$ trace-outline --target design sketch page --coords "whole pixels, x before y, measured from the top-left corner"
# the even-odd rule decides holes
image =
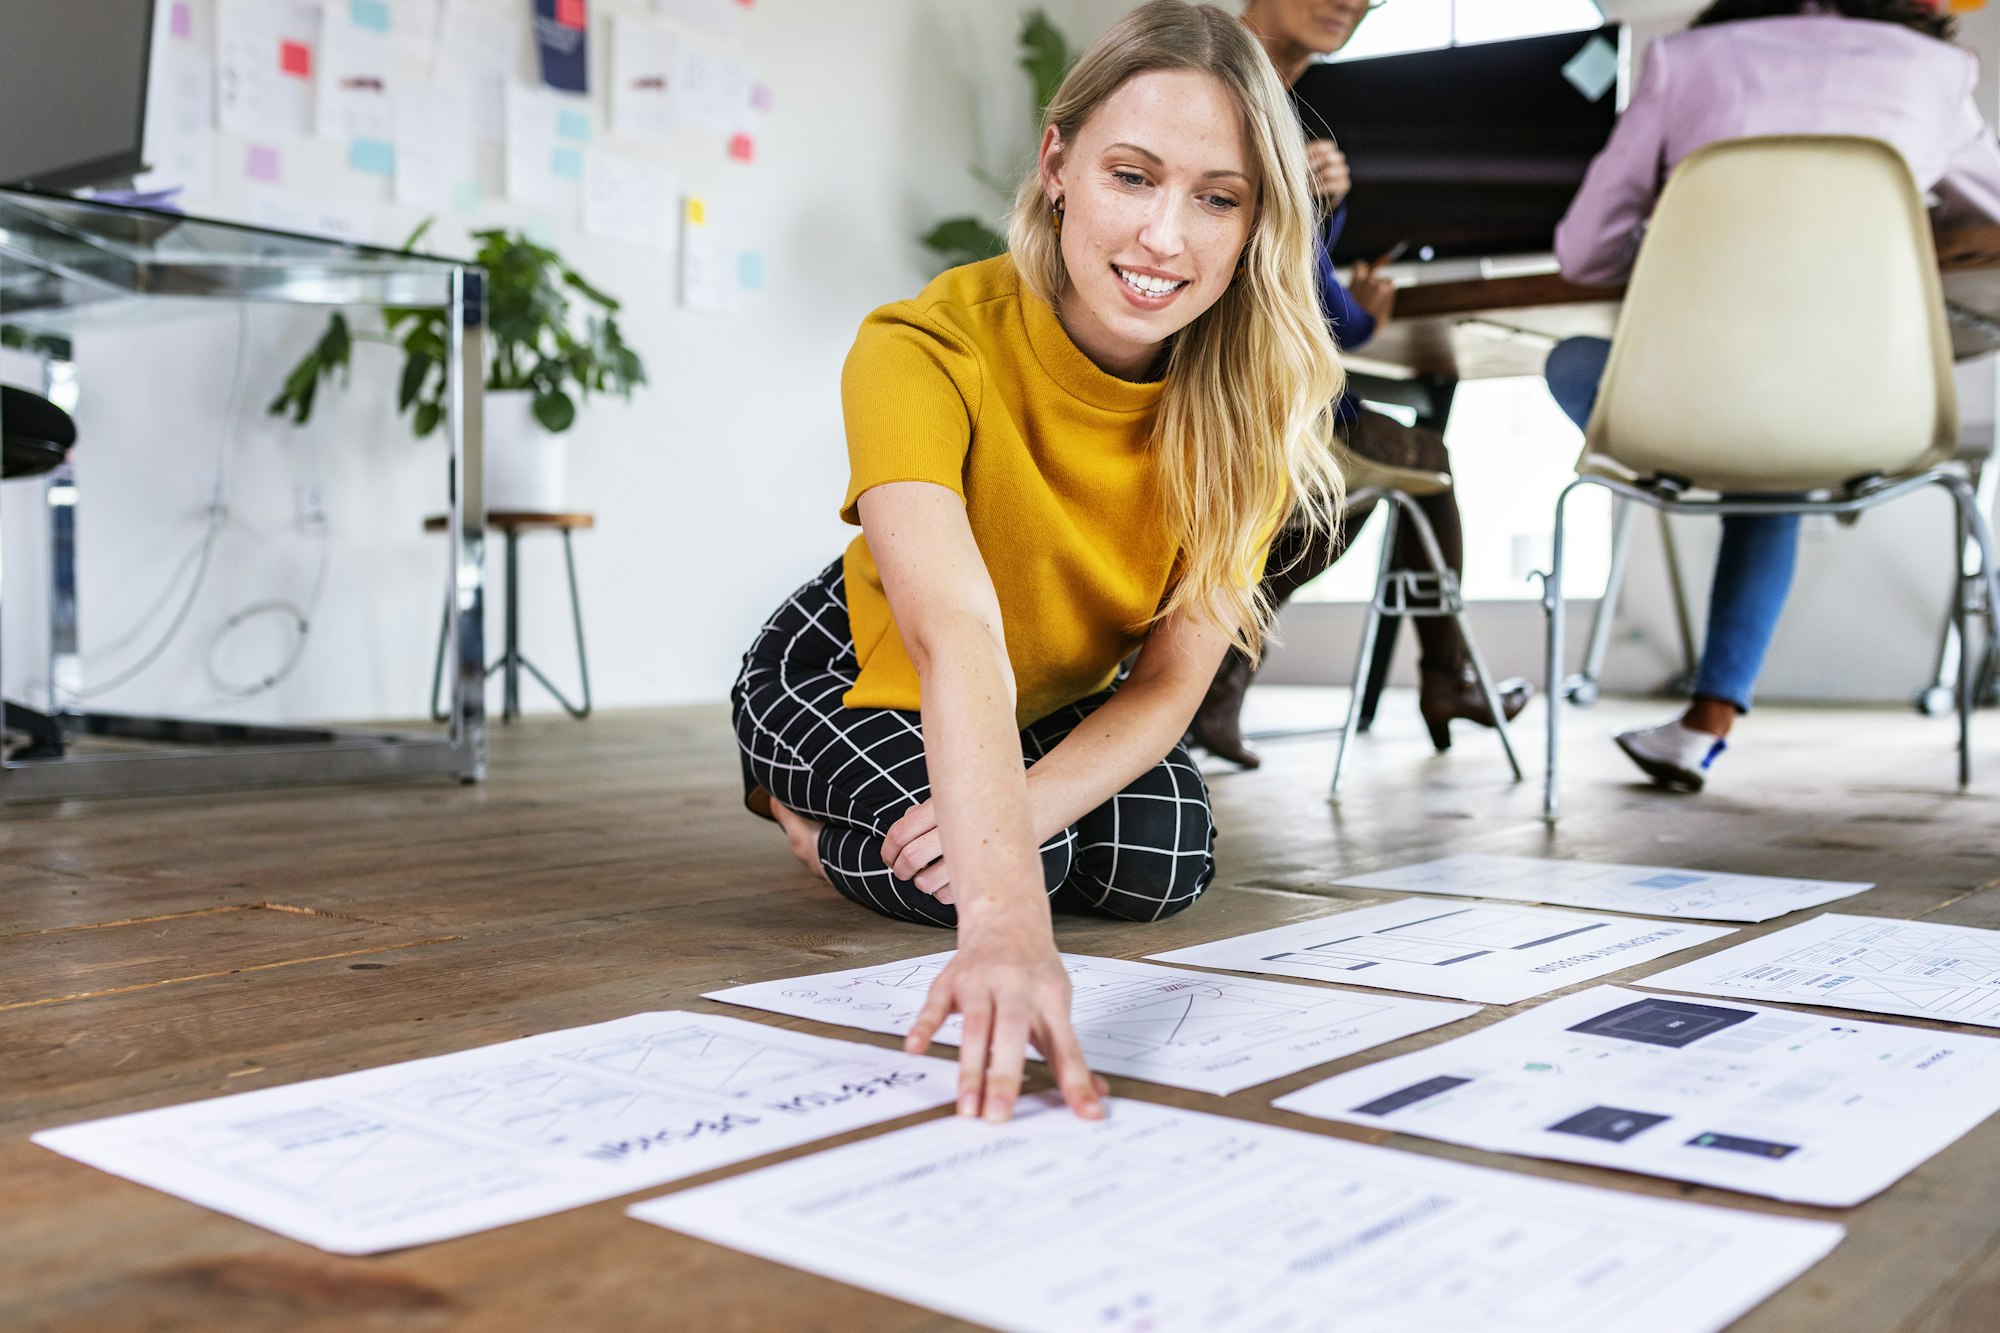
[[[1846,1207],[1873,1196],[2000,1109],[2000,1040],[1598,986],[1551,1001],[1465,1036],[1322,1081],[1276,1101],[1275,1106],[1318,1117],[1395,1130],[1493,1151],[1595,1164],[1809,1204]]]
[[[957,1077],[951,1063],[704,1014],[659,1012],[323,1079],[80,1124],[35,1134],[34,1141],[61,1154],[332,1252],[362,1254],[454,1237],[596,1201],[953,1101]]]
[[[1236,978],[1115,959],[1062,954],[1073,988],[1073,1018],[1083,1051],[1094,1069],[1221,1096],[1477,1013],[1474,1006],[1366,995],[1284,983]],[[710,999],[894,1035],[906,1034],[936,977],[954,956],[948,951],[891,964],[747,985],[707,994]],[[956,1046],[962,1029],[955,1015],[940,1032],[937,1041]]]
[[[1107,1121],[1082,1123],[1046,1095],[1024,1100],[1015,1122],[996,1126],[959,1118],[936,1120],[632,1207],[634,1217],[1013,1333],[1269,1333],[1279,1330],[1385,1333],[1474,1328],[1500,1333],[1706,1333],[1723,1327],[1828,1253],[1842,1233],[1833,1223],[1777,1218],[1544,1180],[1142,1102],[1112,1099]]]
[[[1858,894],[1873,887],[1871,883],[1818,881],[1655,867],[1491,855],[1464,855],[1368,874],[1341,877],[1338,883],[1358,887],[1560,905],[1647,915],[1744,922],[1760,921]]]
[[[1639,984],[1666,989],[1826,1006],[2000,1027],[2000,931],[1927,923],[1827,914],[1644,979]]]
[[[1633,920],[1526,906],[1471,905],[1435,899],[1413,899],[1365,906],[1248,935],[1151,956],[1157,960],[1304,978],[1501,1004],[1518,1002],[1733,933],[1731,928]]]

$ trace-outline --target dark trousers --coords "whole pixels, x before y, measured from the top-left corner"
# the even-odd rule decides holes
[[[879,855],[886,832],[906,811],[930,797],[920,714],[914,711],[844,707],[841,700],[860,674],[846,608],[842,561],[837,561],[786,600],[759,631],[732,692],[733,718],[748,795],[760,789],[800,815],[823,822],[818,851],[830,882],[846,897],[887,917],[946,927],[956,926],[956,911],[893,875]],[[1057,907],[1135,920],[1155,920],[1182,910],[1199,897],[1214,877],[1214,826],[1205,785],[1184,745],[1180,745],[1118,794],[1051,838],[1041,849],[1046,889]],[[1031,766],[1112,694],[1107,690],[1036,721],[1020,733],[1025,760]]]

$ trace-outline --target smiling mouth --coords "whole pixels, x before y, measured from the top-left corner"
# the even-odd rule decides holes
[[[1155,299],[1171,295],[1187,285],[1189,280],[1172,280],[1134,273],[1112,264],[1113,270],[1124,284],[1134,292],[1144,297]]]

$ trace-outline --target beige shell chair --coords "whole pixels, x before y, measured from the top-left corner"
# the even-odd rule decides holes
[[[1977,573],[1958,575],[1953,608],[1961,642],[1972,614],[1989,618],[2000,593],[1986,521],[1964,476],[1947,468],[1958,430],[1951,350],[1928,216],[1908,167],[1892,146],[1851,136],[1786,135],[1725,141],[1703,148],[1682,161],[1661,194],[1628,288],[1577,474],[1557,503],[1552,567],[1542,585],[1547,627],[1548,743],[1544,815],[1554,821],[1558,805],[1558,737],[1565,648],[1562,585],[1565,502],[1585,483],[1672,514],[1855,513],[1935,484],[1953,495],[1961,535],[1979,550]],[[1962,654],[1957,692],[1960,787],[1970,780],[1971,654]]]
[[[1341,733],[1330,784],[1329,797],[1339,797],[1350,740],[1360,731],[1366,682],[1384,617],[1451,617],[1457,622],[1478,685],[1493,716],[1499,740],[1515,781],[1524,777],[1513,746],[1504,707],[1469,626],[1457,577],[1445,560],[1431,524],[1414,499],[1444,492],[1453,486],[1450,474],[1377,463],[1343,451],[1340,461],[1349,508],[1379,501],[1385,519],[1374,595],[1367,614],[1353,672],[1348,713]],[[1393,566],[1399,524],[1413,523],[1430,570],[1401,570]]]

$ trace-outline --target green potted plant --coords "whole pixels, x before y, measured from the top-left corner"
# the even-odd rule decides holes
[[[495,229],[472,233],[480,245],[474,261],[486,274],[485,477],[488,510],[559,510],[562,506],[564,454],[558,437],[574,424],[579,401],[601,391],[629,398],[634,388],[647,382],[641,359],[624,343],[615,316],[620,303],[583,279],[555,251],[515,233]],[[387,308],[381,332],[352,329],[344,313],[334,312],[324,333],[290,373],[268,410],[302,425],[310,419],[319,385],[336,374],[347,382],[355,341],[400,345],[404,358],[397,398],[398,411],[410,413],[413,430],[420,439],[434,431],[443,420],[447,345],[446,311],[430,308]],[[402,247],[411,251],[431,224],[427,221]]]

